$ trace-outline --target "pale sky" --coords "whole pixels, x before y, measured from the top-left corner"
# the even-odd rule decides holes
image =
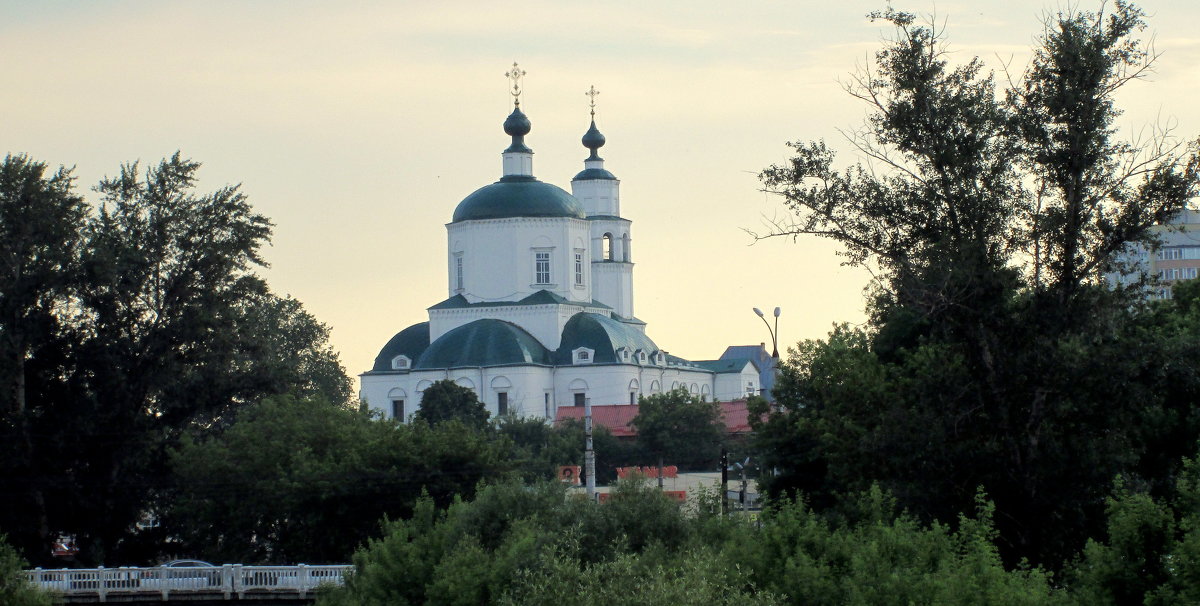
[[[566,189],[588,153],[579,142],[588,125],[587,88],[598,89],[597,123],[609,142],[600,152],[621,182],[622,214],[632,220],[635,310],[658,345],[687,359],[715,359],[727,345],[767,342],[768,332],[750,308],[782,306],[780,347],[824,336],[835,322],[861,322],[866,273],[841,266],[833,245],[814,239],[753,243],[743,229],[761,229],[764,218],[784,213],[780,202],[759,192],[756,172],[788,157],[785,141],[823,139],[854,161],[838,130],[859,126],[867,110],[842,92],[839,83],[871,57],[887,30],[863,16],[886,6],[884,0],[731,2],[715,1],[335,2],[331,1],[51,2],[0,1],[0,152],[24,153],[52,165],[74,165],[83,191],[130,160],[153,162],[178,150],[201,163],[201,191],[239,182],[255,207],[276,223],[265,276],[277,293],[293,295],[332,330],[332,341],[352,377],[369,368],[376,353],[396,331],[427,318],[426,307],[447,298],[445,226],[460,199],[501,176],[501,151],[510,143],[500,127],[511,107],[504,72],[517,60],[527,72],[522,107],[531,120],[535,176]],[[1122,127],[1134,134],[1155,123],[1171,123],[1185,139],[1200,135],[1200,3],[1190,0],[1144,2],[1159,58],[1155,74],[1123,91]],[[1045,12],[1061,5],[1027,0],[893,1],[897,9],[934,14],[945,25],[954,58],[982,57],[994,68],[1006,60],[1019,75]]]

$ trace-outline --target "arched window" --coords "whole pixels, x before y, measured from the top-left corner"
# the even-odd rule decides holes
[[[613,261],[613,250],[612,246],[613,242],[613,237],[611,233],[605,233],[603,236],[602,248],[603,258],[606,261]]]
[[[628,233],[624,233],[622,237],[622,253],[624,262],[631,262],[630,237]]]
[[[588,385],[583,379],[576,379],[571,381],[568,387],[572,395],[572,404],[575,406],[584,406],[586,402]]]
[[[403,421],[405,420],[405,402],[407,398],[405,390],[401,388],[394,388],[388,392],[388,398],[391,403],[391,418]]]

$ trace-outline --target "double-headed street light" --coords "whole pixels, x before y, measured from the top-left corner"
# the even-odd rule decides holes
[[[777,346],[778,324],[778,319],[781,313],[781,307],[775,307],[773,314],[775,319],[774,323],[774,327],[766,320],[765,315],[758,307],[752,308],[756,315],[761,318],[767,327],[771,337],[773,346],[772,357],[777,364],[779,359],[779,355]]]

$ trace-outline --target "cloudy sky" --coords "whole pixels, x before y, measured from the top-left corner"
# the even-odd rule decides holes
[[[0,1],[0,149],[71,167],[85,190],[129,160],[152,162],[177,150],[205,164],[200,174],[203,190],[237,182],[276,227],[264,274],[278,293],[293,295],[332,329],[334,344],[352,376],[364,371],[391,334],[426,317],[425,308],[447,297],[444,226],[460,199],[500,177],[500,152],[509,143],[500,126],[512,105],[503,72],[516,60],[528,72],[522,106],[531,120],[535,176],[565,188],[583,163],[589,85],[599,89],[597,123],[609,141],[602,154],[622,183],[623,215],[633,220],[636,314],[649,323],[649,335],[674,354],[693,359],[717,358],[726,345],[766,341],[767,332],[750,308],[782,306],[781,345],[824,336],[835,322],[861,322],[864,272],[840,266],[834,245],[815,240],[753,242],[747,233],[783,211],[778,201],[758,191],[757,171],[787,158],[786,141],[822,139],[844,151],[840,130],[860,125],[866,109],[843,94],[840,83],[866,63],[889,30],[863,16],[885,6],[884,1],[668,1],[382,2],[227,1],[181,2]],[[1121,127],[1133,137],[1155,124],[1173,125],[1184,138],[1200,135],[1200,4],[1190,0],[1155,0],[1144,3],[1159,60],[1153,75],[1123,91]],[[1046,14],[1061,5],[1025,0],[894,1],[896,8],[933,15],[947,32],[954,61],[978,56],[1019,76]]]

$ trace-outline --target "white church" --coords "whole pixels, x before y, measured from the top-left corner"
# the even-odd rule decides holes
[[[428,307],[428,320],[401,330],[382,347],[371,370],[361,374],[361,395],[371,408],[404,421],[419,409],[422,391],[435,381],[449,379],[474,391],[491,414],[554,419],[559,406],[636,404],[638,397],[683,388],[706,399],[733,400],[759,393],[760,369],[748,358],[689,361],[670,355],[646,335],[646,323],[636,318],[634,310],[631,221],[621,215],[618,179],[606,169],[598,152],[606,141],[595,125],[594,88],[591,125],[581,140],[590,153],[571,182],[571,193],[533,177],[533,151],[524,143],[532,124],[520,108],[519,69],[513,65],[514,109],[502,125],[512,144],[502,152],[502,178],[473,192],[458,204],[447,227],[447,299]]]

